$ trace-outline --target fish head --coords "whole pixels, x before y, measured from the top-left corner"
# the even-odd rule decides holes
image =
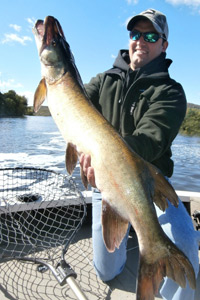
[[[61,78],[70,68],[70,62],[74,60],[73,56],[71,52],[70,47],[66,40],[61,26],[58,20],[51,16],[47,16],[44,21],[42,20],[37,20],[33,29],[34,34],[39,55],[41,63],[42,76],[48,83],[52,84]]]
[[[35,37],[37,47],[41,63],[41,67],[42,79],[35,93],[34,100],[34,111],[37,112],[44,101],[46,97],[47,93],[47,83],[52,85],[60,82],[65,74],[68,72],[70,73],[74,80],[78,85],[84,92],[86,96],[86,92],[82,80],[75,63],[74,57],[72,53],[69,45],[66,40],[61,26],[58,20],[51,16],[47,16],[44,21],[42,20],[37,20],[33,29],[33,33]]]

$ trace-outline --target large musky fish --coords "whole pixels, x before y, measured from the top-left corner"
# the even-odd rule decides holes
[[[167,198],[173,205],[178,206],[178,198],[173,188],[158,170],[131,150],[121,137],[100,113],[96,110],[87,97],[69,45],[66,40],[61,25],[54,17],[49,16],[43,21],[38,19],[33,30],[37,45],[41,63],[42,79],[35,93],[34,106],[35,112],[39,109],[44,100],[48,98],[48,105],[53,118],[68,145],[66,152],[66,165],[68,172],[72,173],[78,159],[78,152],[91,155],[91,164],[95,171],[96,185],[102,194],[103,202],[102,216],[103,238],[108,251],[113,252],[120,244],[127,230],[129,221],[135,229],[138,238],[140,254],[137,288],[137,299],[152,300],[157,292],[163,277],[168,276],[178,283],[181,287],[185,287],[187,278],[191,288],[195,289],[196,282],[193,267],[187,258],[170,240],[163,231],[157,219],[153,202],[164,211],[168,205]],[[82,173],[82,181],[87,187],[87,180]]]

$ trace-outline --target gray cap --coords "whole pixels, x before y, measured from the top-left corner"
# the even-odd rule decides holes
[[[166,16],[159,11],[158,11],[154,9],[148,9],[133,17],[128,21],[127,28],[130,32],[132,30],[135,23],[139,20],[144,19],[148,19],[152,24],[157,32],[165,35],[166,39],[168,39],[168,35],[169,33],[167,21]]]

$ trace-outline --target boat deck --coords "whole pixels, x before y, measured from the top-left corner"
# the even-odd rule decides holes
[[[90,222],[84,224],[71,244],[66,256],[67,261],[75,271],[77,274],[77,281],[89,300],[103,299],[107,300],[111,299],[118,300],[124,299],[122,300],[136,299],[135,294],[137,273],[138,251],[137,239],[134,232],[131,232],[128,242],[128,254],[126,266],[122,273],[113,280],[109,282],[105,283],[98,279],[95,273],[92,262],[92,249],[91,226]],[[71,299],[75,300],[76,298],[68,285],[60,286],[55,278],[49,270],[43,273],[36,272],[37,265],[26,262],[21,262],[14,260],[0,263],[0,299],[4,300],[8,299],[13,300],[48,300],[58,300]],[[194,200],[191,204],[191,213],[195,210],[200,210],[200,202]],[[200,273],[197,282],[197,288],[195,296],[195,300],[200,300]],[[160,300],[159,294],[155,299]]]

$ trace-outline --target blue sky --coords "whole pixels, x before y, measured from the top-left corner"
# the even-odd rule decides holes
[[[126,29],[126,23],[128,18],[148,8],[154,8],[163,12],[168,17],[169,31],[169,46],[167,50],[167,57],[172,59],[173,63],[170,68],[170,73],[171,77],[178,81],[183,85],[188,101],[200,105],[200,0],[88,0],[29,0],[10,0],[8,1],[0,0],[1,14],[0,39],[0,91],[3,93],[11,89],[15,90],[18,94],[27,96],[30,105],[32,105],[34,92],[41,77],[39,60],[34,39],[31,28],[37,19],[44,19],[47,15],[51,15],[57,18],[60,22],[65,34],[66,38],[70,45],[75,57],[76,63],[82,77],[84,83],[88,82],[93,76],[110,68],[119,50],[128,48],[128,32]]]

